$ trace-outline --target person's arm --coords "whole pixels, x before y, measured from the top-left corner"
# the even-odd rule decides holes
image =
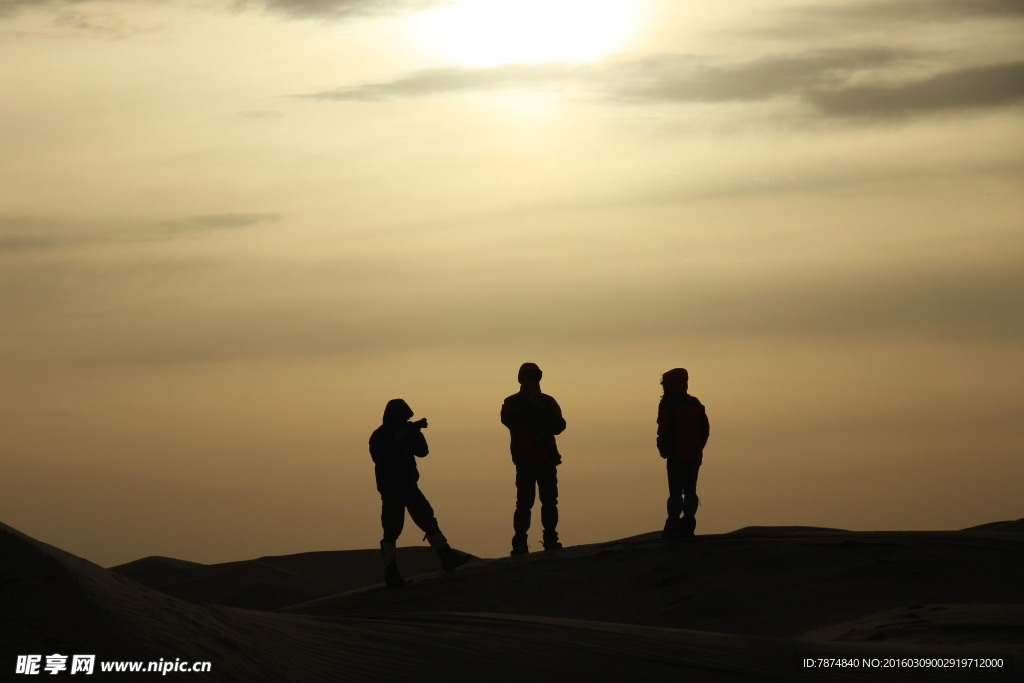
[[[659,404],[657,419],[657,436],[656,443],[659,454],[662,458],[668,458],[670,454],[673,434],[670,411],[663,400]]]
[[[369,448],[371,456],[375,464],[384,465],[392,461],[396,454],[399,444],[394,434],[379,429],[371,435],[369,443]]]
[[[407,422],[403,424],[397,429],[392,442],[395,447],[400,449],[404,452],[409,453],[417,457],[426,457],[429,452],[428,446],[422,431],[427,425],[426,419],[421,419],[414,422]]]
[[[550,403],[548,407],[547,416],[548,427],[553,435],[560,435],[566,428],[566,422],[563,416],[559,405],[553,397],[550,397]]]
[[[414,456],[421,458],[426,457],[429,452],[428,444],[421,430],[418,429],[409,441],[409,446]]]
[[[510,397],[505,399],[501,408],[500,419],[503,425],[511,429],[518,426],[522,423],[522,416],[517,408],[514,398]]]

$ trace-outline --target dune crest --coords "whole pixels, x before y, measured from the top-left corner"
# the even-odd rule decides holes
[[[433,572],[400,589],[362,587],[269,612],[193,603],[143,585],[124,574],[189,572],[206,566],[157,557],[107,570],[0,525],[4,580],[0,592],[5,609],[0,635],[8,675],[17,654],[97,654],[101,659],[148,660],[177,658],[213,662],[209,676],[170,676],[170,680],[263,681],[527,680],[692,680],[717,682],[775,680],[879,681],[1010,681],[1020,670],[829,670],[826,675],[796,666],[801,657],[993,656],[1024,663],[1019,624],[1024,613],[1024,590],[1015,579],[1024,558],[1024,535],[990,530],[939,532],[853,532],[794,528],[700,537],[690,543],[663,543],[653,534],[522,557],[483,560],[448,576]],[[258,560],[285,573],[289,581],[323,577],[326,566],[347,556],[362,561],[356,554],[311,553]]]
[[[379,550],[349,550],[313,552],[282,556],[269,556],[248,560],[207,565],[158,557],[146,558],[110,568],[115,572],[173,596],[188,600],[249,609],[272,610],[379,583],[381,571],[381,558]],[[399,559],[409,576],[437,571],[439,566],[436,554],[428,547],[399,548]]]

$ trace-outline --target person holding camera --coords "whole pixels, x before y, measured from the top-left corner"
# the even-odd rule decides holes
[[[451,572],[470,558],[453,550],[440,529],[432,507],[418,486],[419,475],[416,459],[428,456],[429,448],[422,432],[428,425],[426,418],[410,422],[414,412],[403,399],[392,399],[386,404],[381,425],[372,434],[369,441],[369,451],[375,465],[376,486],[381,496],[383,537],[380,543],[382,555],[385,561],[385,583],[392,588],[405,584],[397,566],[397,540],[403,529],[406,509],[416,525],[426,533],[426,539],[439,555],[444,572]]]

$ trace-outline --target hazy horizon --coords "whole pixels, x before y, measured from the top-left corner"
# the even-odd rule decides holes
[[[797,525],[865,529],[948,529],[1022,517],[1024,427],[1024,198],[1024,63],[1019,57],[1024,5],[1011,0],[676,3],[666,0],[384,0],[227,0],[206,3],[81,0],[0,0],[0,322],[1,522],[108,567],[154,554],[208,563],[318,550],[377,547],[380,509],[366,443],[388,399],[401,397],[430,422],[420,480],[452,545],[485,557],[508,553],[515,493],[507,433],[497,415],[523,361],[537,362],[569,425],[559,440],[563,543],[594,543],[660,529],[667,491],[653,436],[661,372],[688,367],[691,392],[706,404],[712,431],[702,472],[698,533],[720,533],[751,525]],[[420,544],[422,535],[409,521],[398,545]]]

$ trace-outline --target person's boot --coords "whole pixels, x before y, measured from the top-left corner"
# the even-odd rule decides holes
[[[512,548],[510,554],[512,556],[523,555],[529,553],[529,547],[527,544],[527,535],[524,533],[520,534],[518,533],[513,536],[512,543]]]
[[[457,552],[451,548],[443,534],[439,531],[433,533],[427,534],[426,539],[435,550],[439,557],[442,563],[442,568],[445,573],[453,572],[456,568],[468,562],[470,558],[467,554]]]
[[[680,531],[679,535],[684,538],[692,538],[695,534],[696,521],[694,516],[690,515],[684,515],[679,521]]]
[[[680,521],[681,536],[685,538],[693,538],[696,524],[695,515],[699,505],[699,498],[694,492],[686,496],[682,509],[682,518]]]
[[[559,543],[558,531],[551,529],[552,530],[545,529],[543,532],[543,546],[546,551],[558,550],[562,548],[560,541]]]
[[[682,537],[683,531],[682,520],[677,517],[667,517],[662,534],[662,539],[670,539]]]
[[[385,583],[387,586],[392,588],[404,586],[406,582],[404,578],[401,576],[397,567],[397,562],[393,560],[385,565]]]
[[[442,563],[442,568],[445,573],[451,573],[457,568],[467,563],[470,559],[469,555],[456,551],[449,546],[445,546],[437,550]]]
[[[396,543],[393,541],[380,541],[381,553],[385,563],[384,573],[385,583],[388,587],[398,587],[403,586],[406,582],[399,572],[397,565],[397,554]]]

